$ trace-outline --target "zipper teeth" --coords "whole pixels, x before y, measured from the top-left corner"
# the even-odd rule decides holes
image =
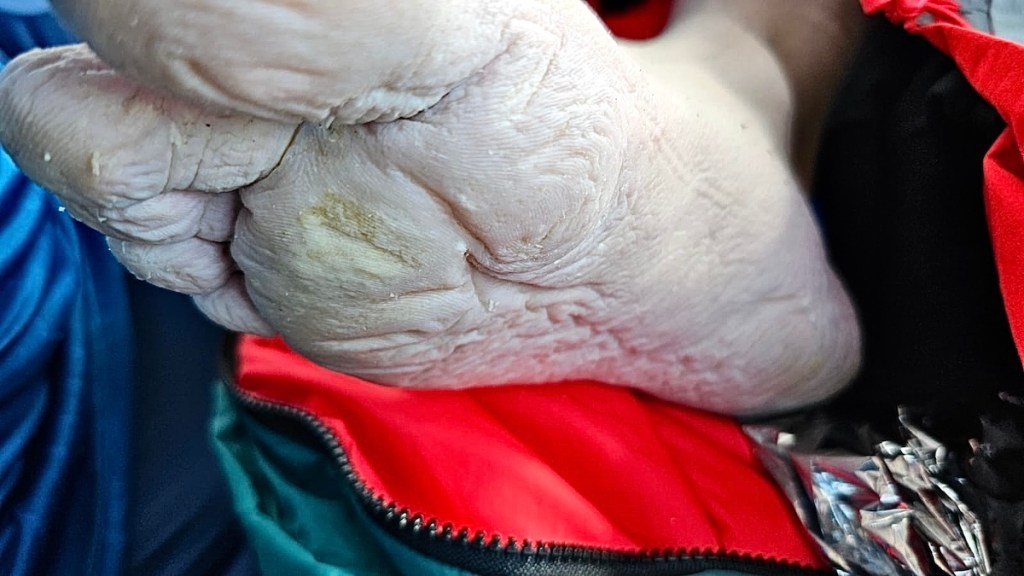
[[[608,564],[632,561],[656,563],[687,562],[697,571],[732,567],[738,569],[757,567],[767,576],[791,576],[795,574],[810,576],[834,576],[834,571],[809,568],[798,564],[765,558],[761,555],[731,553],[712,550],[689,550],[681,548],[647,549],[634,552],[535,541],[502,536],[496,533],[489,537],[485,531],[472,532],[466,527],[456,528],[451,522],[441,523],[435,518],[427,518],[377,494],[365,484],[353,467],[346,451],[333,431],[316,416],[300,408],[262,399],[240,388],[233,378],[224,377],[229,388],[244,405],[268,413],[274,413],[294,418],[308,426],[325,444],[360,498],[369,508],[372,515],[398,531],[418,536],[425,535],[431,540],[441,539],[454,546],[501,553],[544,561],[570,562],[575,561]]]

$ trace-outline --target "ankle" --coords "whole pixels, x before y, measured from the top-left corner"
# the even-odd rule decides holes
[[[671,31],[687,49],[697,48],[697,54],[722,81],[771,118],[786,140],[794,169],[805,184],[809,183],[820,135],[826,116],[859,42],[864,20],[857,2],[850,0],[775,0],[769,3],[746,0],[688,0],[675,28]]]

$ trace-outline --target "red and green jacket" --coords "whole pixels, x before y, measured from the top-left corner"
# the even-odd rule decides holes
[[[237,348],[234,376],[220,395],[214,429],[240,512],[266,574],[699,574],[720,576],[739,574],[825,574],[826,564],[784,496],[759,464],[753,443],[733,420],[679,406],[624,388],[586,382],[429,391],[380,386],[323,369],[299,357],[279,340],[245,337]]]
[[[410,390],[380,386],[323,369],[298,356],[279,340],[244,337],[232,351],[227,387],[220,389],[213,428],[218,449],[234,489],[236,504],[266,575],[449,574],[699,574],[706,576],[749,574],[834,574],[785,497],[759,462],[754,444],[731,419],[672,404],[638,392],[594,382],[492,387],[452,391]],[[995,83],[985,67],[1006,66],[999,55],[1024,49],[968,29],[951,1],[863,1],[866,12],[882,12],[954,56],[978,91],[1011,118],[1020,82]],[[1024,291],[1020,287],[1024,206],[1023,164],[1012,124],[986,160],[986,194],[1006,305],[1018,342],[1024,341]],[[662,31],[671,10],[670,0],[650,0],[625,9],[614,2],[594,2],[614,32],[630,38],[652,37]]]

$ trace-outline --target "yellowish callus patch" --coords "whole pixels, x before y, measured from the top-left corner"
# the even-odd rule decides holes
[[[417,268],[422,264],[402,245],[400,228],[389,224],[381,215],[370,211],[356,202],[335,193],[327,193],[322,196],[316,204],[301,211],[298,217],[300,225],[305,232],[306,254],[311,261],[324,264],[337,260],[344,260],[348,266],[354,266],[354,271],[375,279],[384,280],[408,273],[410,268]]]

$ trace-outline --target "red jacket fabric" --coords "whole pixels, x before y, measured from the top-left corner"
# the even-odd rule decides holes
[[[611,2],[599,0],[588,0],[589,4],[594,8],[614,35],[624,39],[639,40],[649,39],[657,36],[664,30],[668,23],[674,6],[673,0],[644,0]]]
[[[861,0],[867,14],[884,14],[893,22],[903,26],[910,32],[924,37],[940,50],[951,56],[975,90],[997,110],[1008,125],[1006,129],[990,150],[984,162],[984,189],[987,214],[1000,281],[1000,287],[1018,352],[1024,359],[1024,162],[1021,145],[1024,140],[1024,100],[1019,96],[1024,82],[1024,46],[974,29],[960,15],[958,2],[951,0]]]
[[[485,540],[551,542],[617,552],[683,550],[696,554],[758,558],[814,569],[826,565],[788,502],[760,464],[753,444],[734,420],[675,405],[624,388],[589,382],[471,388],[464,390],[414,390],[380,386],[324,369],[297,355],[279,340],[247,337],[240,343],[236,385],[248,399],[287,406],[316,417],[342,446],[356,474],[371,492],[403,511],[486,536]]]

